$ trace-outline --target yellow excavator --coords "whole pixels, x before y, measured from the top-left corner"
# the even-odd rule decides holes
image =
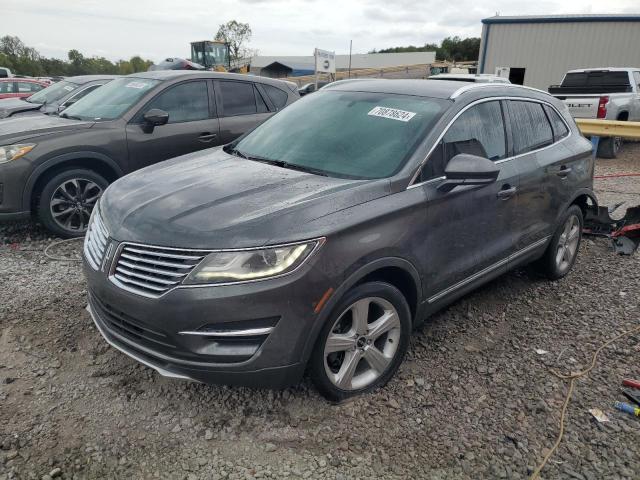
[[[204,40],[202,41],[191,42],[191,61],[200,64],[207,70],[222,72],[227,72],[231,70],[230,55],[230,51],[229,44],[222,41],[214,41]]]

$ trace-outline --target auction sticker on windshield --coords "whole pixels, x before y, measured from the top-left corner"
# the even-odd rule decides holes
[[[131,82],[126,85],[127,88],[144,89],[147,85],[147,83],[141,82]]]
[[[415,112],[411,112],[387,107],[377,106],[367,113],[369,116],[373,116],[391,119],[400,121],[407,122],[413,118],[416,114]]]

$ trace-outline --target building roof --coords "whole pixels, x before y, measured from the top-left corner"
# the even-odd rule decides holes
[[[403,53],[352,54],[351,58],[351,69],[374,68],[380,68],[421,64],[430,64],[435,62],[435,52],[407,52]],[[313,55],[306,56],[256,56],[251,59],[251,66],[255,68],[263,68],[276,62],[293,69],[303,69],[314,70],[315,64]],[[349,67],[349,55],[336,55],[336,69],[345,69]]]
[[[640,14],[577,14],[573,15],[541,15],[519,16],[498,16],[482,19],[482,24],[506,24],[529,23],[571,23],[594,22],[640,22]]]

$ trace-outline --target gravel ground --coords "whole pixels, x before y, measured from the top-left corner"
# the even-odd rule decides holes
[[[573,273],[555,284],[540,279],[527,269],[513,271],[452,305],[415,333],[407,357],[395,379],[384,389],[340,405],[329,404],[319,396],[308,381],[282,392],[215,386],[165,379],[105,344],[85,313],[86,293],[79,263],[47,260],[41,251],[54,241],[35,224],[19,223],[0,227],[0,478],[235,478],[423,478],[432,479],[527,478],[555,441],[567,384],[549,373],[549,367],[571,372],[585,367],[595,349],[607,338],[639,324],[640,252],[631,257],[615,256],[604,239],[585,238]],[[624,400],[619,391],[622,377],[640,377],[640,335],[623,338],[604,350],[591,375],[578,381],[569,409],[564,441],[543,472],[543,478],[604,479],[640,479],[640,420],[612,410],[614,400]],[[597,181],[601,204],[619,201],[640,204],[640,178]],[[598,160],[597,174],[640,171],[640,144],[628,145],[620,160]],[[55,248],[54,254],[79,258],[80,241]],[[590,416],[589,408],[600,408],[610,416],[610,422],[601,425]]]

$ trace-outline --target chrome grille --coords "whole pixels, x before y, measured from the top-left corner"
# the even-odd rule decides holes
[[[95,212],[86,233],[84,244],[84,254],[88,262],[95,270],[99,270],[103,260],[107,248],[108,240],[108,234],[98,212]]]
[[[124,243],[121,247],[110,279],[122,288],[137,294],[149,297],[156,298],[178,285],[209,252],[176,249],[170,248],[145,246]]]

